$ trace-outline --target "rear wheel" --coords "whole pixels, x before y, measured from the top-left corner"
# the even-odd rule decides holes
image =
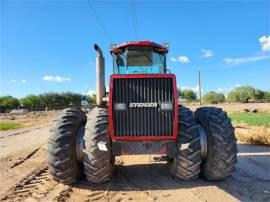
[[[69,108],[62,111],[54,121],[49,138],[48,145],[48,163],[49,171],[55,180],[65,184],[70,184],[76,181],[76,179],[80,176],[81,172],[82,165],[77,158],[76,149],[78,137],[84,133],[84,126],[86,122],[86,117],[84,113],[80,109],[76,108]]]
[[[195,116],[197,120],[203,127],[205,131],[207,140],[207,153],[206,158],[202,165],[202,169],[201,173],[204,178],[208,180],[222,180],[231,175],[237,161],[237,147],[236,140],[233,127],[230,120],[227,115],[222,109],[213,107],[204,107],[196,109]]]
[[[86,178],[89,182],[96,183],[104,183],[110,180],[112,175],[113,171],[114,158],[112,157],[111,144],[109,136],[108,125],[108,113],[107,109],[103,108],[94,108],[88,115],[88,120],[86,125],[86,129],[84,138],[85,144],[85,148],[83,156],[84,171],[86,176]],[[105,149],[99,148],[102,147],[98,144],[107,145]]]
[[[199,126],[193,116],[193,112],[186,108],[180,105],[178,111],[178,137],[177,141],[178,147],[178,154],[172,160],[171,167],[171,171],[173,175],[183,180],[193,180],[197,178],[200,172],[201,156],[201,152],[200,137],[198,131]]]

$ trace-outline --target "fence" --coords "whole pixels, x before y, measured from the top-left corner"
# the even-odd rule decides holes
[[[14,108],[0,106],[0,113],[10,113],[14,112],[14,113],[18,112],[20,113],[24,112],[41,111],[57,110],[61,110],[68,107],[66,106],[57,106],[49,107],[42,105],[37,105],[33,106],[20,106],[15,108],[13,107]]]

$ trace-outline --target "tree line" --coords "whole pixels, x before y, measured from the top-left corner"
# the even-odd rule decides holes
[[[20,99],[10,96],[0,96],[0,108],[7,108],[12,109],[20,107],[24,107],[26,108],[38,106],[43,106],[50,110],[51,109],[57,109],[66,107],[71,106],[94,105],[96,101],[96,97],[94,93],[92,96],[75,93],[71,92],[57,93],[50,92],[37,95],[28,95]],[[202,98],[205,103],[209,103],[214,104],[226,102],[239,102],[243,103],[254,102],[270,102],[270,91],[264,91],[254,88],[250,86],[242,86],[244,87],[239,87],[234,90],[229,92],[226,97],[223,93],[220,93],[212,91],[206,93]],[[192,90],[182,90],[178,89],[178,93],[180,97],[181,97],[189,102],[195,101],[198,99],[196,93]]]
[[[96,100],[94,95],[88,96],[90,95],[85,95],[77,93],[69,92],[59,93],[47,92],[49,93],[45,93],[38,95],[28,95],[20,99],[16,98],[12,96],[1,96],[0,99],[0,107],[5,108],[11,108],[26,107],[44,106],[49,109],[57,109],[62,107],[73,106],[79,106],[91,104],[95,104]]]
[[[213,104],[222,103],[227,101],[228,102],[237,102],[241,103],[258,102],[270,102],[270,91],[263,91],[255,88],[251,86],[241,86],[243,87],[238,87],[234,90],[230,91],[226,97],[223,93],[219,93],[214,91],[210,91],[205,94],[202,98],[203,102]],[[196,101],[197,97],[196,93],[192,90],[186,90],[180,91],[182,90],[178,89],[178,93],[180,97],[181,97],[189,102]]]

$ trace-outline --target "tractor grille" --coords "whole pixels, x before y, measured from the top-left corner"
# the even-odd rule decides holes
[[[115,78],[113,81],[113,114],[114,136],[117,137],[128,137],[133,136],[137,137],[142,136],[173,136],[174,108],[173,82],[173,78]],[[171,110],[160,110],[161,103],[170,103],[173,107]],[[147,106],[135,107],[130,107],[130,103],[147,103],[151,103],[152,107]],[[117,103],[124,103],[125,109],[120,110],[115,107]]]

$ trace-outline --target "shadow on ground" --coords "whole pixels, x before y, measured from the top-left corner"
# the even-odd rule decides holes
[[[270,147],[264,147],[244,144],[246,145],[239,145],[239,154],[236,169],[232,176],[221,182],[212,182],[206,181],[200,178],[192,182],[181,181],[173,178],[169,172],[167,165],[164,163],[153,163],[142,165],[119,165],[115,167],[115,171],[111,183],[100,185],[93,185],[84,180],[80,181],[76,184],[74,186],[79,188],[93,190],[99,190],[122,191],[126,192],[131,191],[147,191],[158,190],[161,192],[164,190],[178,190],[183,189],[190,191],[196,195],[200,195],[200,192],[210,192],[206,194],[215,194],[212,188],[215,187],[219,190],[221,190],[235,198],[236,200],[245,201],[270,201],[270,155],[269,151]]]

